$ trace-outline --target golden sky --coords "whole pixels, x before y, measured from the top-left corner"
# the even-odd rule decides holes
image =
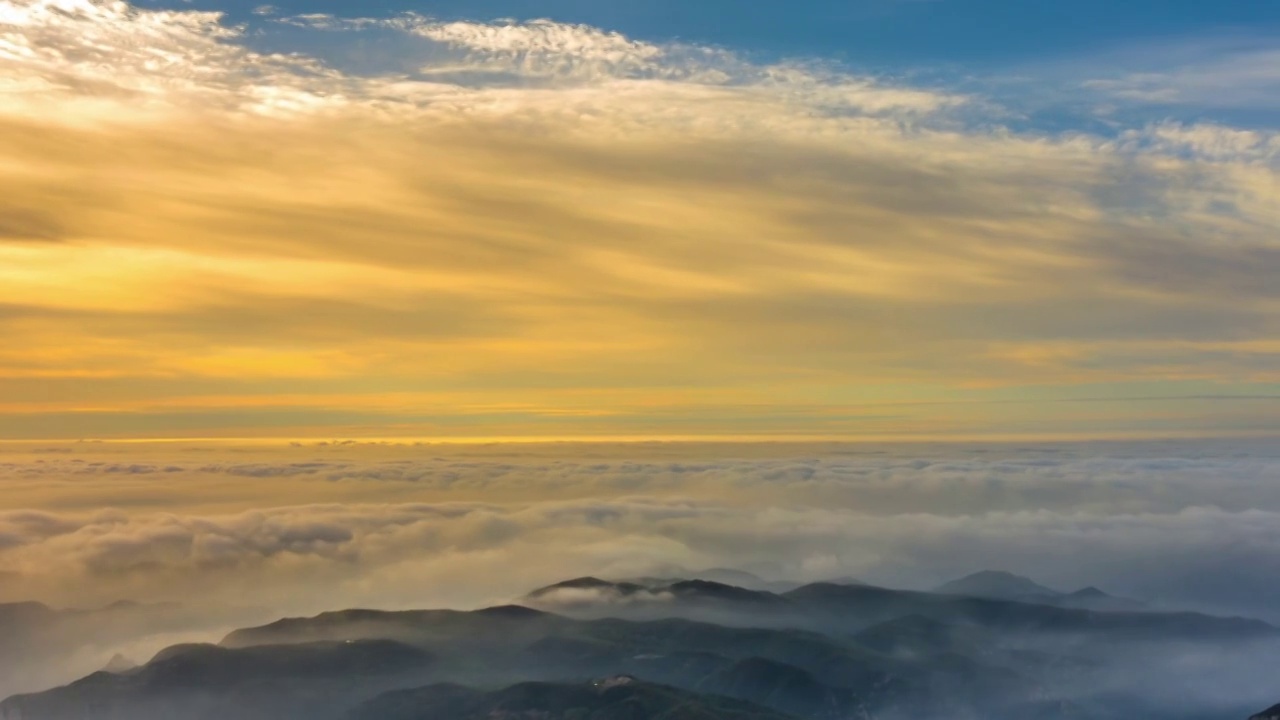
[[[390,28],[439,49],[410,72],[358,72],[335,62],[249,50],[251,37],[214,15],[73,0],[17,0],[0,9],[0,438],[163,437],[929,437],[1214,435],[1276,433],[1280,391],[1280,138],[1264,132],[1154,121],[1104,135],[1011,130],[1014,119],[978,96],[851,75],[806,62],[756,63],[723,50],[653,45],[580,26],[443,24],[407,17]],[[314,17],[294,20],[301,30],[343,37],[367,26]]]

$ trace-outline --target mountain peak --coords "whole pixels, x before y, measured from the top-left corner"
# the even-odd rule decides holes
[[[986,570],[944,584],[935,589],[937,593],[1012,600],[1033,598],[1058,597],[1061,593],[1041,585],[1028,578],[1004,571]]]
[[[546,612],[520,605],[502,605],[476,610],[473,614],[482,616],[500,618],[521,619],[542,617],[548,614]]]
[[[1264,711],[1249,718],[1249,720],[1280,720],[1280,704],[1278,704]]]
[[[117,674],[125,673],[134,670],[139,665],[123,655],[116,653],[104,667],[103,671],[108,673]]]
[[[614,583],[592,576],[585,576],[583,577],[562,581],[546,587],[549,589],[591,589],[607,587],[612,587]]]

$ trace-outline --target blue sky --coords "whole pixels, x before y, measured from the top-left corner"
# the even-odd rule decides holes
[[[255,29],[247,41],[262,49],[304,51],[354,71],[404,38],[392,33],[321,37],[284,28],[269,18],[320,12],[341,17],[386,17],[411,12],[442,20],[545,19],[584,24],[654,43],[683,42],[721,47],[765,61],[787,58],[818,60],[856,71],[904,79],[921,86],[952,88],[990,98],[1010,111],[1007,125],[1053,132],[1078,130],[1101,134],[1142,121],[1170,119],[1186,122],[1214,122],[1254,128],[1274,126],[1280,106],[1280,42],[1280,3],[1240,0],[1207,3],[1202,0],[1053,2],[1008,0],[805,0],[801,2],[688,2],[673,0],[633,3],[593,0],[454,0],[354,3],[331,0],[280,0],[272,16],[262,16],[259,0],[148,0],[140,6],[214,9]]]
[[[357,4],[335,0],[283,0],[273,3],[285,13],[325,12],[340,15],[383,15],[412,11],[444,19],[545,18],[612,29],[653,42],[677,39],[793,55],[840,56],[859,64],[898,66],[938,63],[1026,62],[1050,56],[1109,50],[1123,44],[1224,33],[1273,34],[1280,28],[1280,4],[1258,0],[1207,2],[1200,0],[1078,0],[1071,2],[1036,0],[807,0],[800,2],[745,2],[664,0],[636,3],[607,0],[438,0],[434,2],[374,2]],[[238,18],[249,18],[257,0],[199,1],[192,4],[225,11]]]
[[[414,12],[441,19],[545,18],[606,28],[649,41],[681,40],[787,55],[835,56],[855,64],[891,68],[911,68],[936,64],[972,65],[1018,63],[1079,54],[1110,53],[1125,46],[1211,37],[1275,35],[1280,26],[1280,4],[1249,0],[1209,1],[1199,0],[1081,0],[1065,3],[1037,0],[807,0],[791,3],[655,0],[644,3],[592,0],[440,0],[429,3],[353,3],[337,0],[283,0],[273,4],[284,14],[329,13],[344,17]],[[262,4],[255,0],[201,0],[169,5],[221,10],[238,19],[249,19]]]

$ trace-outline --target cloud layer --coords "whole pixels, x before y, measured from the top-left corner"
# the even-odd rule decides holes
[[[0,71],[5,93],[0,150],[0,324],[10,341],[0,353],[0,435],[34,437],[201,435],[559,436],[1148,434],[1273,432],[1277,342],[1276,139],[1273,133],[1155,122],[1106,137],[1011,132],[999,125],[1006,112],[979,97],[852,74],[814,60],[759,64],[729,50],[639,42],[605,30],[552,23],[445,23],[414,15],[382,20],[265,16],[257,29],[232,27],[210,12],[153,11],[89,0],[18,0],[0,16]],[[325,38],[316,57],[266,50],[272,26]],[[384,39],[388,51],[356,55],[359,38]]]
[[[781,580],[808,581],[851,575],[894,586],[925,587],[983,568],[1011,569],[1067,591],[1090,584],[1172,606],[1268,616],[1280,552],[1280,463],[1264,443],[1201,443],[1122,445],[788,445],[318,446],[283,448],[76,446],[68,453],[12,454],[0,470],[5,494],[31,509],[0,513],[0,571],[11,573],[7,594],[76,603],[134,598],[195,597],[302,613],[356,604],[385,607],[474,606],[508,600],[540,585],[578,575],[638,576],[672,567],[742,566]]]

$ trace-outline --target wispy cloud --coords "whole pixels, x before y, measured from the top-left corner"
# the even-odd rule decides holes
[[[1086,82],[1087,87],[1108,93],[1120,100],[1144,105],[1209,109],[1245,109],[1274,111],[1280,105],[1276,99],[1280,86],[1280,51],[1273,39],[1239,35],[1148,44],[1118,53],[1109,59],[1114,61],[1113,68]]]
[[[849,73],[818,62],[759,63],[723,49],[637,41],[606,30],[552,22],[445,23],[414,15],[382,20],[305,16],[275,19],[341,38],[391,32],[413,47],[413,69],[358,73],[309,57],[248,50],[243,32],[212,13],[144,10],[117,3],[23,0],[5,6],[0,42],[5,98],[0,146],[0,324],[10,341],[0,352],[6,433],[150,434],[165,426],[216,435],[251,427],[306,435],[301,413],[366,434],[958,433],[1097,429],[1094,419],[971,414],[903,418],[859,405],[1000,398],[1001,388],[1036,386],[1037,397],[1264,395],[1276,384],[1275,135],[1203,124],[1145,123],[1109,137],[1011,132],[984,98]],[[1222,413],[1184,407],[1117,412],[1103,431],[1265,431],[1268,423],[1254,406],[1224,401]]]

